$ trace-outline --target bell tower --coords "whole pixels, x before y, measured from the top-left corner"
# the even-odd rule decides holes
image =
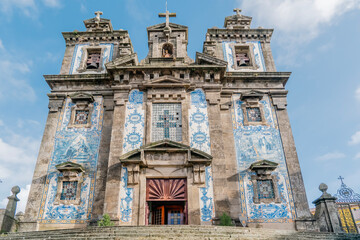
[[[193,60],[189,58],[187,54],[188,34],[188,28],[182,25],[170,23],[170,17],[176,17],[176,13],[170,13],[167,9],[165,13],[159,13],[159,18],[165,17],[167,22],[151,26],[147,28],[148,36],[148,43],[149,51],[147,57],[143,60],[142,60],[141,64],[162,65],[181,65],[188,64],[194,62]]]

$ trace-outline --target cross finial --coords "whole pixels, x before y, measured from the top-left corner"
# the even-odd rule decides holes
[[[97,21],[101,22],[100,21],[101,16],[100,18],[100,16],[104,13],[100,11],[96,11],[95,13],[96,17],[95,17]]]
[[[343,181],[344,178],[341,176],[340,175],[338,179],[341,180],[341,183],[344,184]]]
[[[240,13],[242,10],[238,8],[233,9],[234,13],[235,11],[237,15],[240,16]]]
[[[167,9],[167,1],[166,4],[166,12],[164,13],[159,13],[159,17],[166,17],[166,27],[169,27],[169,18],[172,17],[176,17],[176,13],[170,13]]]

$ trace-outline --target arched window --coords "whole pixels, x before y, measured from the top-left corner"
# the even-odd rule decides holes
[[[172,44],[166,43],[163,45],[162,52],[162,57],[172,57],[173,55],[173,48]]]

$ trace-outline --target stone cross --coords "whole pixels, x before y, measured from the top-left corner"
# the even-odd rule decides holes
[[[242,10],[238,8],[233,9],[234,13],[235,11],[237,15],[240,16],[240,13]]]
[[[340,175],[338,179],[341,180],[341,181],[343,185],[343,179],[345,179],[341,176]]]
[[[172,17],[176,17],[176,13],[171,13],[167,10],[166,9],[166,13],[159,13],[159,17],[166,17],[166,27],[169,27],[169,18]]]
[[[162,122],[158,122],[157,125],[158,128],[163,128],[164,130],[164,138],[170,138],[170,128],[176,128],[176,123],[169,121],[174,121],[174,115],[170,115],[169,112],[169,110],[164,110],[164,115],[160,115],[159,117],[159,121],[164,121]]]
[[[95,20],[95,21],[98,25],[100,22],[101,17],[100,16],[104,13],[100,11],[96,11],[95,14],[96,15]]]

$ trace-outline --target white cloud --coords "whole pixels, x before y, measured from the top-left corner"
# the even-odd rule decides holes
[[[360,159],[360,152],[359,152],[355,155],[354,159]]]
[[[349,145],[355,145],[360,143],[360,131],[357,131],[356,133],[352,135],[350,141],[349,140]]]
[[[56,8],[61,7],[60,0],[43,0],[44,5],[48,7]]]
[[[17,207],[17,211],[15,212],[25,212],[25,210],[29,193],[30,191],[30,184],[27,184],[25,188],[21,188],[21,190],[19,194],[16,196],[21,200],[18,203]]]
[[[294,34],[302,40],[309,40],[317,36],[322,26],[332,24],[336,18],[353,9],[360,9],[360,1],[356,0],[274,0],[270,1],[256,0],[242,0],[241,5],[242,9],[247,12],[251,12],[258,22],[263,23],[267,23],[270,27],[274,27],[278,30]]]
[[[304,56],[302,51],[303,45],[308,43],[316,37],[329,26],[337,22],[338,18],[348,12],[355,9],[360,9],[360,0],[273,0],[269,1],[259,0],[238,0],[239,5],[245,15],[252,16],[255,22],[267,28],[274,28],[278,37],[278,42],[283,50],[276,61],[286,65],[297,65],[310,56]],[[305,59],[298,59],[300,57]]]
[[[359,102],[360,100],[360,87],[358,87],[355,92],[355,97]]]
[[[0,3],[0,11],[1,11],[6,14],[12,14],[13,11],[17,9],[20,9],[23,14],[30,17],[34,17],[36,16],[37,8],[35,2],[35,0],[1,0]]]
[[[24,148],[11,145],[5,142],[0,137],[0,163],[4,163],[6,162],[15,164],[18,163],[26,162],[30,162],[34,161],[34,158],[33,153],[30,153]]]
[[[323,161],[323,162],[331,160],[341,159],[346,157],[347,156],[343,153],[336,151],[328,153],[327,153],[323,155],[316,158],[317,161]]]
[[[80,6],[80,11],[83,13],[87,13],[87,8],[82,2]]]
[[[0,50],[4,50],[5,49],[3,43],[1,39],[0,40]]]
[[[0,86],[1,84],[0,93],[0,99],[2,100],[7,97],[14,98],[25,101],[33,101],[37,98],[34,90],[28,82],[26,75],[29,73],[32,66],[32,62],[22,58],[15,54],[10,53],[4,49],[2,53],[2,58],[0,58]]]

